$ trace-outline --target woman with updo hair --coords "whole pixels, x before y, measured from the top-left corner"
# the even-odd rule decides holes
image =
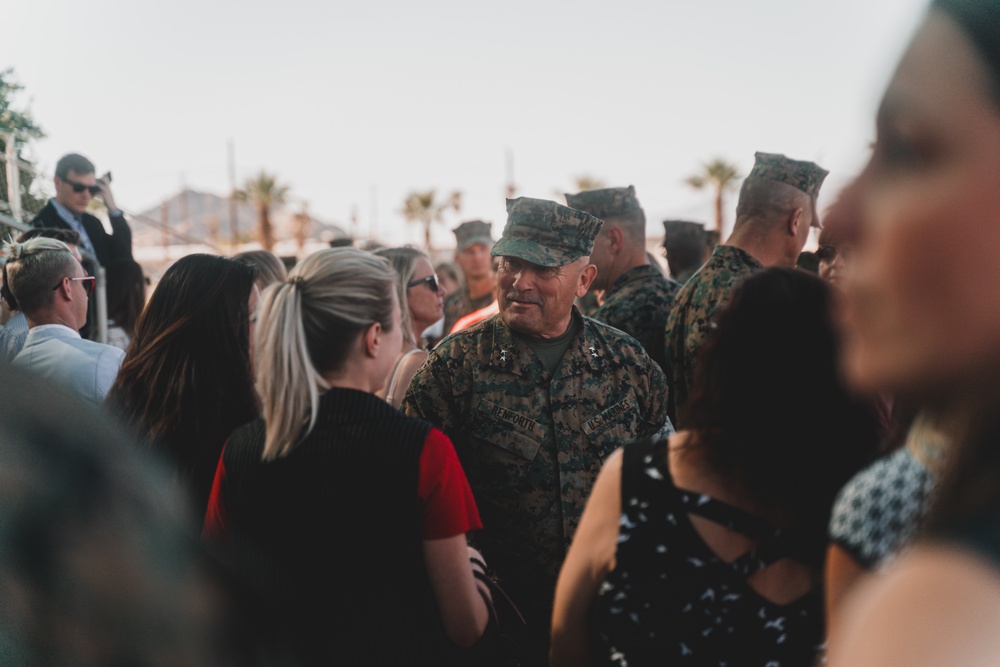
[[[403,335],[395,275],[388,260],[351,247],[319,250],[295,266],[287,279],[266,289],[258,317],[255,362],[263,418],[234,430],[221,456],[204,530],[205,536],[229,546],[235,566],[263,589],[294,637],[304,664],[387,665],[451,665],[482,638],[488,619],[486,600],[477,587],[469,558],[482,556],[467,546],[466,533],[482,526],[468,482],[449,438],[428,423],[404,416],[375,395],[398,357]]]

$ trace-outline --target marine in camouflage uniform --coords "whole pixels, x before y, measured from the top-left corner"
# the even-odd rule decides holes
[[[731,245],[719,245],[699,272],[692,277],[676,296],[665,327],[665,349],[669,359],[671,396],[670,409],[674,411],[690,396],[694,381],[694,370],[696,357],[707,336],[715,313],[722,308],[735,286],[745,278],[765,267],[746,251]]]
[[[454,443],[477,500],[484,526],[473,538],[505,588],[523,612],[536,640],[530,664],[545,665],[555,581],[590,491],[605,458],[627,440],[670,428],[666,418],[667,389],[664,374],[632,337],[580,314],[569,297],[561,301],[567,323],[561,360],[547,365],[538,349],[539,340],[509,326],[511,297],[501,291],[501,313],[446,338],[431,354],[411,382],[401,408],[405,414],[426,419],[446,432]],[[492,254],[531,265],[533,271],[567,266],[588,255],[601,222],[588,214],[542,200],[522,198],[507,201],[508,222]],[[509,266],[501,264],[500,290],[523,289],[522,278],[507,278]]]
[[[677,281],[667,278],[657,267],[650,264],[645,249],[645,215],[637,199],[634,186],[590,190],[565,196],[569,206],[600,218],[604,223],[594,245],[590,260],[598,267],[598,273],[591,287],[592,291],[603,290],[603,303],[590,316],[625,332],[637,339],[655,362],[663,369],[665,362],[663,333],[674,296],[682,286]]]
[[[494,243],[491,233],[491,223],[478,220],[470,220],[462,223],[453,230],[456,240],[455,261],[463,271],[463,286],[461,290],[447,296],[444,303],[444,316],[443,335],[447,336],[458,320],[467,315],[490,305],[495,299],[495,276],[490,270],[489,290],[473,298],[470,293],[471,271],[482,271],[484,267],[474,265],[481,262],[480,258],[469,253],[470,249],[488,254]],[[484,246],[477,250],[476,245]]]
[[[733,235],[726,244],[717,246],[705,265],[689,279],[675,298],[664,333],[667,376],[670,383],[669,414],[673,423],[678,423],[678,411],[692,393],[697,357],[713,323],[714,315],[725,306],[734,288],[746,277],[766,267],[757,256],[769,256],[768,266],[794,266],[811,226],[819,226],[814,204],[820,188],[828,172],[812,162],[793,160],[782,155],[757,152],[755,165],[741,189]],[[775,193],[785,193],[790,208],[774,207]],[[791,221],[799,221],[791,233]],[[797,208],[795,203],[807,203]],[[768,202],[766,207],[757,202]]]
[[[620,276],[605,294],[603,304],[593,313],[592,317],[624,331],[639,341],[650,356],[662,369],[665,364],[664,339],[663,332],[676,295],[681,287],[680,283],[664,276],[657,267],[648,264],[630,270]]]
[[[671,276],[682,285],[687,283],[690,279],[705,263],[710,255],[714,245],[711,241],[703,223],[684,220],[663,220],[664,234],[663,246]]]

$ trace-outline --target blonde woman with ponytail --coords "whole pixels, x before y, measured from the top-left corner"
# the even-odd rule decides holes
[[[479,647],[489,618],[486,595],[477,587],[469,557],[482,558],[466,545],[466,532],[481,528],[477,507],[451,442],[442,432],[419,420],[406,417],[376,396],[401,351],[402,327],[394,273],[388,260],[351,247],[321,250],[297,264],[286,280],[265,289],[257,322],[255,356],[256,381],[264,416],[234,431],[221,456],[203,534],[227,546],[238,571],[247,575],[285,624],[304,664],[447,665],[467,660],[471,646]]]

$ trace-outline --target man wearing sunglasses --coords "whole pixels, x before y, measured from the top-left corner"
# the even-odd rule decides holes
[[[113,260],[121,258],[132,259],[132,234],[123,214],[116,204],[110,188],[110,174],[97,180],[93,163],[84,156],[77,154],[67,154],[58,161],[54,178],[55,195],[31,222],[32,227],[59,228],[73,230],[80,234],[80,249],[85,258],[93,257],[102,266],[108,266]],[[109,235],[100,219],[87,212],[87,207],[94,196],[101,200],[107,209],[112,230]]]
[[[78,330],[86,323],[89,297],[94,288],[95,278],[87,273],[66,244],[52,238],[36,237],[22,243],[12,242],[5,244],[4,252],[8,258],[5,266],[6,284],[21,311],[27,318],[29,329],[24,345],[10,365],[28,370],[62,390],[72,392],[96,404],[101,404],[116,377],[125,352],[121,349],[82,338]]]

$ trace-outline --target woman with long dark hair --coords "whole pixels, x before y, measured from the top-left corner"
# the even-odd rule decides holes
[[[205,511],[218,459],[226,437],[234,428],[259,416],[259,407],[251,371],[252,314],[258,294],[253,267],[241,262],[208,254],[192,254],[178,260],[166,270],[136,323],[134,337],[105,403],[130,428],[140,442],[158,450],[172,462],[181,480],[190,488],[197,511]]]
[[[396,276],[387,259],[351,247],[320,250],[294,266],[287,280],[266,289],[259,317],[255,373],[262,401],[262,418],[235,430],[225,446],[205,523],[205,536],[231,548],[235,566],[260,585],[293,634],[304,664],[385,665],[449,665],[480,640],[487,626],[488,611],[475,582],[470,557],[482,558],[467,546],[465,533],[481,527],[478,510],[450,439],[426,422],[406,417],[376,396],[400,353],[403,331]]]
[[[1000,441],[1000,232],[1000,2],[996,0],[935,0],[904,54],[886,90],[876,120],[877,137],[869,163],[858,181],[866,214],[855,234],[853,269],[847,281],[844,320],[847,344],[844,366],[852,383],[867,391],[886,390],[921,404],[951,436],[945,466],[922,536],[882,575],[859,585],[842,606],[830,642],[829,665],[839,667],[953,665],[996,665],[1000,652]]]
[[[851,397],[839,379],[836,357],[838,343],[829,314],[831,291],[817,276],[796,269],[772,268],[750,277],[738,287],[699,358],[697,390],[681,412],[681,430],[668,438],[638,441],[615,452],[606,463],[594,487],[560,575],[554,600],[552,665],[759,664],[812,665],[824,640],[821,576],[830,508],[838,488],[876,453],[878,424],[868,403]]]

